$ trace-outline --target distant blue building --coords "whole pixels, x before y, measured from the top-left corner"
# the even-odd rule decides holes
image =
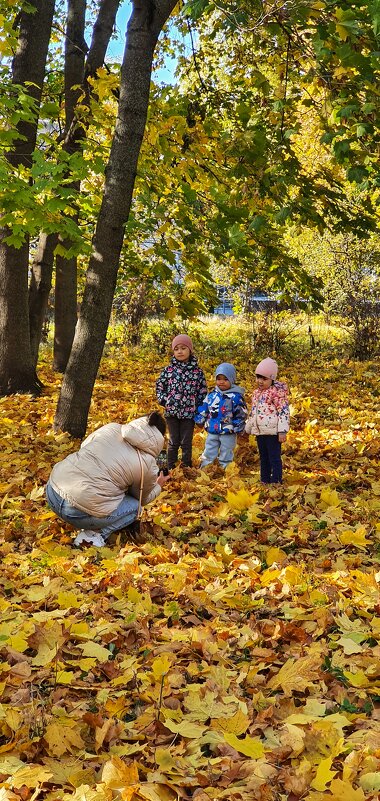
[[[264,312],[277,309],[279,304],[276,298],[263,292],[253,290],[245,293],[243,303],[243,312]],[[234,316],[234,297],[229,287],[221,286],[217,288],[218,298],[218,303],[212,312],[216,315],[229,316]]]

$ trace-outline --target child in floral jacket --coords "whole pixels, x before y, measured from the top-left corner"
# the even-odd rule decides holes
[[[272,358],[266,358],[258,364],[255,371],[257,387],[253,393],[251,410],[244,430],[249,434],[255,434],[260,457],[260,473],[261,481],[266,484],[275,483],[282,483],[282,472],[281,443],[285,442],[290,423],[287,385],[276,380],[278,372],[278,365]]]
[[[247,409],[244,399],[244,389],[236,384],[236,372],[234,366],[228,363],[222,363],[215,369],[216,386],[206,397],[203,404],[199,406],[195,421],[198,425],[203,425],[208,433],[206,439],[205,448],[201,458],[200,466],[202,467],[212,463],[217,457],[221,467],[225,468],[232,461],[238,433],[243,432],[247,415]]]
[[[168,463],[169,470],[175,466],[180,446],[182,451],[182,466],[191,467],[192,463],[192,443],[194,428],[194,418],[198,407],[207,393],[207,386],[204,374],[198,363],[193,351],[193,344],[191,338],[185,334],[180,334],[173,338],[172,345],[173,357],[169,365],[163,369],[156,383],[156,392],[158,401],[165,409],[165,416],[169,430]]]

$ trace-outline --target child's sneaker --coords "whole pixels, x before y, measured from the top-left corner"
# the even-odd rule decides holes
[[[98,532],[90,530],[80,530],[73,543],[76,548],[85,543],[97,547],[104,547],[105,543],[103,536]]]

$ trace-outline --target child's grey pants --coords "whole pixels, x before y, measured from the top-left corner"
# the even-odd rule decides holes
[[[225,468],[229,463],[233,461],[233,454],[236,446],[237,436],[236,434],[216,434],[208,433],[207,435],[204,452],[202,452],[200,466],[203,467],[212,463],[217,457],[221,467]]]

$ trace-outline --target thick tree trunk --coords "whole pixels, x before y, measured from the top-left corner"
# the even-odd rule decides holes
[[[27,238],[22,247],[17,250],[4,241],[9,232],[2,228],[0,237],[0,394],[8,394],[18,392],[35,392],[42,386],[36,377],[30,342],[28,314],[28,268],[29,244]],[[32,0],[32,4],[35,8],[35,13],[21,12],[18,46],[12,65],[12,83],[25,85],[25,91],[34,98],[38,110],[41,97],[54,8],[54,0]],[[17,169],[21,164],[29,168],[36,142],[38,114],[34,120],[29,122],[20,121],[18,128],[19,136],[11,152],[7,154],[8,162]]]
[[[0,392],[1,396],[16,393],[28,393],[37,394],[42,386],[36,376],[31,357],[28,316],[25,312],[28,308],[28,274],[25,266],[28,262],[28,241],[24,242],[20,249],[10,248],[0,242]],[[10,232],[4,230],[4,235]]]
[[[158,36],[175,5],[175,0],[135,0],[132,15],[128,25],[126,44],[122,66],[119,108],[109,162],[107,167],[104,194],[95,234],[93,250],[87,274],[84,295],[70,358],[63,382],[55,419],[55,426],[68,432],[77,437],[82,437],[85,433],[91,397],[105,341],[116,283],[120,253],[123,241],[124,227],[129,215],[137,166],[147,115],[153,54]]]
[[[55,4],[55,0],[31,0],[30,6],[36,10],[32,13],[28,10],[22,10],[20,14],[18,45],[12,64],[12,83],[24,85],[26,93],[35,100],[37,111],[40,104],[45,73],[46,61],[53,17]],[[36,145],[37,127],[38,118],[32,121],[20,121],[17,127],[20,137],[15,143],[11,152],[7,154],[8,161],[16,167],[20,165],[31,166],[31,157]]]
[[[52,282],[52,275],[54,259],[54,252],[58,239],[57,234],[49,234],[41,233],[37,249],[33,261],[31,271],[31,278],[29,288],[29,314],[30,342],[33,364],[36,369],[38,354],[42,330],[46,314]]]
[[[102,65],[115,20],[119,0],[103,0],[94,29],[90,51],[85,65],[85,56],[88,49],[84,40],[86,0],[69,0],[68,9],[65,55],[65,137],[64,148],[71,154],[81,149],[86,132],[87,122],[81,122],[76,110],[78,100],[82,93],[82,86],[86,88],[87,105],[90,100],[90,89],[87,78]],[[77,319],[77,261],[75,257],[68,259],[57,256],[56,261],[54,358],[53,362],[55,370],[63,373],[66,369],[73,341]],[[79,184],[72,182],[72,186],[77,192],[80,188]],[[67,241],[63,245],[68,249],[71,243]]]
[[[74,336],[75,328],[77,321],[77,260],[75,256],[67,259],[60,255],[56,255],[56,274],[55,295],[54,316],[55,322],[54,345],[54,369],[63,373],[66,368],[70,354]],[[63,245],[69,247],[70,243],[65,241]]]
[[[96,75],[97,70],[103,65],[109,41],[111,37],[120,0],[101,0],[97,18],[94,26],[90,49],[84,66],[83,62],[87,47],[84,41],[84,23],[85,3],[81,0],[69,4],[66,37],[65,92],[65,110],[66,118],[64,148],[71,153],[80,148],[85,134],[85,124],[78,121],[75,106],[79,91],[72,88],[83,82],[86,100],[81,102],[89,105],[92,88],[87,79]],[[32,274],[29,292],[29,304],[32,356],[34,365],[36,366],[47,302],[46,289],[51,280],[51,272],[54,261],[54,250],[58,241],[58,234],[47,235],[42,231],[37,251],[38,259],[36,266],[32,265]],[[77,299],[71,291],[74,285],[72,267],[68,267],[68,283],[70,287],[70,311],[66,319],[66,304],[61,302],[65,292],[66,282],[60,287],[60,282],[64,274],[63,261],[56,277],[59,298],[56,304],[54,365],[58,371],[64,372],[68,359],[77,317]],[[64,330],[67,318],[68,330]]]

